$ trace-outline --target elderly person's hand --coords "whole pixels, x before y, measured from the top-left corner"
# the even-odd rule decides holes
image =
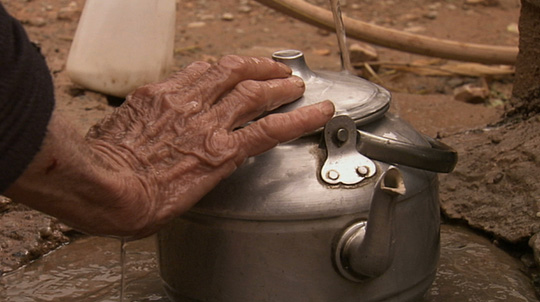
[[[286,66],[268,59],[226,56],[213,66],[202,62],[194,63],[164,82],[145,86],[134,91],[113,114],[91,129],[85,139],[77,137],[66,122],[55,112],[49,126],[49,131],[40,152],[23,175],[5,194],[58,218],[79,229],[94,234],[136,237],[149,235],[173,218],[188,210],[221,180],[231,174],[247,157],[259,154],[282,142],[288,141],[322,126],[330,119],[334,111],[333,105],[328,101],[284,114],[270,114],[244,127],[250,121],[264,113],[300,97],[305,89],[302,80],[291,75],[291,70]]]

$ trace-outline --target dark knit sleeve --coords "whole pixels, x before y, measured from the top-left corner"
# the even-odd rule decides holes
[[[36,48],[30,43],[24,30],[19,22],[9,15],[0,3],[0,194],[22,174],[27,166],[38,151],[45,135],[48,123],[54,107],[54,97],[52,79],[43,57]]]

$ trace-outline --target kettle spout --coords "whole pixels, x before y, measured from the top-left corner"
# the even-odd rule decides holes
[[[391,265],[394,255],[394,237],[393,233],[394,223],[394,210],[400,196],[404,195],[406,191],[402,175],[397,168],[392,166],[381,176],[377,183],[372,197],[370,213],[367,221],[358,222],[348,228],[343,234],[338,243],[336,250],[336,263],[341,273],[347,278],[356,281],[361,281],[382,275]]]

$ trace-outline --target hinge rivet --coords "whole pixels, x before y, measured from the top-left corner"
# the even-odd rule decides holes
[[[369,167],[365,166],[360,166],[356,168],[356,171],[359,176],[364,176],[368,174],[369,174],[370,170],[369,172]]]
[[[332,170],[328,171],[327,175],[329,179],[333,180],[337,180],[338,179],[340,175],[339,174],[336,170]]]

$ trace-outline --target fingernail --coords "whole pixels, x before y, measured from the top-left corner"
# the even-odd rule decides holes
[[[300,78],[296,76],[293,76],[288,79],[293,82],[296,85],[301,88],[304,88],[305,86],[305,85],[304,81]]]
[[[332,102],[328,100],[323,102],[322,101],[320,109],[323,114],[327,116],[331,116],[333,115],[335,110],[333,102]]]

